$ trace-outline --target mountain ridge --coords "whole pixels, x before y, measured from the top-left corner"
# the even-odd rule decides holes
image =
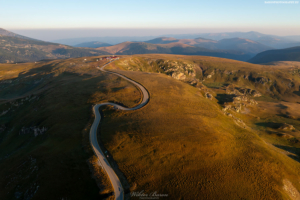
[[[244,61],[250,59],[252,55],[230,50],[213,50],[202,47],[197,47],[186,44],[179,42],[175,42],[164,44],[154,44],[143,42],[124,42],[113,46],[96,48],[99,50],[107,52],[111,54],[123,55],[140,54],[147,54],[151,53],[160,54],[171,54],[194,55],[199,55],[219,57],[226,58],[235,59]]]
[[[272,62],[281,61],[300,61],[300,46],[296,47],[295,47],[283,49],[270,50],[262,52],[258,54],[254,57],[247,61],[255,64],[259,64]]]

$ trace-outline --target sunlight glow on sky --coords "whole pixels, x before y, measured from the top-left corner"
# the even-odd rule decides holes
[[[196,29],[203,29],[242,30],[250,30],[257,31],[264,30],[269,33],[277,30],[279,35],[287,35],[300,34],[300,3],[296,4],[266,4],[265,1],[259,0],[244,1],[239,0],[217,1],[185,0],[153,0],[149,1],[133,0],[123,1],[119,0],[111,1],[104,1],[88,0],[84,1],[74,0],[66,0],[62,1],[54,0],[50,1],[30,0],[25,1],[21,0],[0,0],[0,27],[8,30],[27,29],[58,29],[81,28],[137,28],[141,29],[145,28]]]

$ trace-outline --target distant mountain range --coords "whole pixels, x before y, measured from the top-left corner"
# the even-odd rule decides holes
[[[169,35],[170,37],[151,38],[150,40],[138,41],[143,38],[131,38],[134,43],[135,40],[136,45],[130,44],[128,48],[128,43],[125,45],[116,44],[119,46],[110,49],[117,49],[121,46],[127,46],[127,50],[122,50],[122,52],[113,51],[117,54],[124,52],[129,52],[133,54],[136,54],[140,52],[154,52],[152,53],[170,52],[174,54],[199,55],[209,55],[235,59],[245,61],[246,58],[252,58],[257,54],[268,50],[279,49],[300,46],[300,36],[288,36],[284,37],[280,36],[263,34],[258,32],[250,31],[252,32],[236,32],[214,33],[191,34],[179,35]],[[173,46],[171,50],[166,46],[159,46],[153,50],[150,51],[149,44],[147,48],[142,47],[141,42],[159,45],[169,44],[173,43],[176,47],[176,51]],[[117,41],[121,41],[129,38],[125,37],[114,37]],[[79,46],[92,48],[94,46],[87,43]],[[189,45],[187,46],[182,46],[178,47],[178,43]],[[105,43],[107,38],[103,37],[101,42]],[[109,38],[112,45],[114,42],[110,40],[114,38]],[[97,49],[99,47],[95,45]]]
[[[219,40],[235,38],[242,38],[251,40],[270,47],[275,48],[283,48],[296,46],[298,46],[294,44],[300,41],[300,40],[298,40],[300,36],[289,36],[283,37],[281,36],[271,35],[259,33],[259,32],[252,31],[250,32],[234,32],[214,33],[208,33],[198,34],[197,37],[207,38],[208,39],[215,40]]]
[[[114,37],[112,36],[108,36],[106,37],[92,37],[74,38],[69,38],[56,40],[50,41],[54,43],[66,44],[64,45],[74,46],[74,47],[79,44],[92,42],[94,41],[106,43],[113,45],[121,43],[128,41],[144,41],[156,38],[155,36],[147,36],[143,37],[133,36],[134,37],[127,36],[117,37],[119,36]]]
[[[296,47],[288,48],[284,49],[272,50],[262,52],[256,55],[256,56],[249,60],[249,62],[257,64],[267,63],[271,62],[280,61],[300,61],[300,46]]]
[[[266,46],[276,49],[298,46],[300,41],[300,36],[280,36],[264,34],[254,31],[249,32],[234,32],[212,33],[188,34],[183,34],[178,35],[171,34],[157,37],[172,37],[178,39],[187,39],[204,38],[207,40],[215,40],[217,41],[225,39],[239,38],[248,39],[259,43]],[[57,40],[53,41],[54,42],[74,46],[78,44],[87,42],[96,41],[112,44],[113,45],[128,41],[143,42],[158,38],[154,36],[145,36],[143,37],[95,37],[77,38],[73,38]]]
[[[171,54],[194,55],[200,55],[227,58],[244,61],[249,61],[259,63],[272,60],[269,52],[280,52],[281,50],[276,51],[276,48],[281,47],[300,46],[300,42],[296,41],[299,36],[291,36],[288,38],[263,34],[256,32],[211,33],[199,34],[194,38],[189,38],[197,35],[185,35],[187,38],[163,37],[155,38],[151,37],[144,41],[137,41],[125,42],[114,45],[104,42],[95,41],[85,42],[73,46],[48,42],[37,40],[13,33],[0,28],[0,62],[12,63],[17,62],[37,61],[43,59],[71,58],[75,57],[92,56],[114,54],[118,55],[143,54]],[[279,59],[295,61],[299,58],[296,56],[280,56],[276,54],[274,59]],[[282,50],[288,54],[298,54],[294,47],[293,51]],[[135,37],[122,37],[117,41],[127,38],[135,39]],[[148,37],[141,37],[138,39],[144,39]],[[110,36],[110,39],[115,38]],[[183,37],[183,35],[178,36]]]

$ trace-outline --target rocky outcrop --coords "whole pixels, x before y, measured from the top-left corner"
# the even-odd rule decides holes
[[[185,80],[186,79],[186,75],[184,73],[180,73],[174,72],[173,74],[172,72],[172,77],[178,80]]]
[[[35,126],[31,126],[33,127],[27,127],[29,128],[23,127],[22,128],[19,132],[19,135],[29,134],[33,134],[36,138],[39,135],[41,135],[45,133],[48,129],[45,127],[40,128]]]
[[[281,130],[295,130],[294,126],[289,124],[284,123],[283,125],[278,128]]]
[[[265,84],[271,82],[269,83],[273,82],[268,78],[264,77],[258,77],[256,78],[255,79],[255,83],[259,83],[264,85]]]
[[[228,111],[226,110],[230,109],[236,112],[241,112],[241,111],[243,107],[254,106],[258,104],[255,100],[251,99],[246,96],[236,96],[238,97],[233,97],[233,102],[225,103],[224,106],[223,111]]]
[[[223,111],[228,111],[226,110],[230,109],[236,112],[241,112],[241,111],[243,107],[254,106],[258,104],[254,99],[250,98],[251,97],[257,97],[262,95],[258,92],[258,91],[246,88],[237,87],[233,85],[230,85],[225,88],[226,90],[226,94],[230,95],[234,95],[234,97],[232,97],[232,101],[224,103],[224,106]]]
[[[244,106],[251,105],[255,105],[259,104],[253,99],[250,99],[250,98],[244,95],[242,96],[233,97],[233,103],[236,104],[242,104]]]
[[[244,95],[248,95],[254,97],[260,97],[261,95],[261,93],[260,93],[256,90],[251,89],[247,88],[245,88],[237,87],[233,85],[230,85],[226,87],[226,94]]]
[[[171,60],[152,60],[147,62],[150,64],[148,65],[153,66],[157,66],[161,72],[162,72],[173,77],[174,78],[180,80],[185,80],[188,78],[195,78],[196,76],[196,72],[195,68],[196,68],[195,64],[188,63],[186,62]]]
[[[215,75],[215,73],[213,70],[210,74],[208,74],[206,78],[208,78],[209,79],[213,77],[211,76]]]

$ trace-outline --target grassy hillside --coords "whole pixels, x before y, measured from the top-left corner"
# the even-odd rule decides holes
[[[205,199],[297,199],[299,195],[299,145],[298,141],[300,136],[299,127],[300,113],[293,113],[294,119],[276,115],[280,112],[270,112],[275,107],[281,111],[296,108],[297,103],[290,102],[288,107],[280,106],[280,101],[270,95],[253,98],[260,101],[257,106],[246,105],[240,113],[230,110],[224,111],[220,96],[229,96],[223,89],[223,84],[219,82],[200,82],[193,84],[189,78],[202,79],[199,75],[193,76],[192,72],[181,81],[175,80],[179,76],[173,76],[172,73],[188,73],[193,64],[201,65],[203,75],[212,74],[212,68],[229,71],[236,70],[237,74],[244,72],[259,73],[270,70],[270,66],[255,65],[224,59],[194,56],[154,55],[144,55],[128,57],[111,64],[111,68],[143,84],[150,93],[151,99],[149,105],[139,111],[129,112],[117,112],[105,111],[103,124],[101,128],[101,139],[131,186],[127,191],[138,191],[145,190],[145,194],[155,191],[159,193],[168,194],[171,199],[196,199],[200,196]],[[282,73],[286,70],[286,74],[293,76],[299,85],[299,74],[291,74],[289,69],[285,65],[274,66],[274,72]],[[234,80],[238,87],[253,87],[251,81],[245,83]],[[295,131],[279,128],[285,123],[294,124]],[[212,100],[205,98],[206,92],[213,94]],[[278,127],[272,127],[268,124],[274,120]],[[210,79],[220,75],[215,73]],[[114,124],[121,124],[117,127],[113,127]],[[201,86],[202,83],[210,87]],[[158,63],[163,63],[162,68]],[[161,72],[159,74],[150,72]],[[267,106],[271,103],[273,107]],[[295,192],[294,197],[291,191]]]
[[[59,60],[46,62],[17,64],[0,64],[0,174],[0,199],[102,199],[106,197],[113,199],[112,190],[109,186],[109,182],[103,172],[98,166],[91,150],[88,137],[89,129],[93,119],[92,110],[92,105],[98,102],[108,101],[119,102],[127,106],[133,106],[140,100],[140,93],[133,85],[115,76],[102,73],[95,67],[104,63],[95,63],[95,58],[88,58],[84,63],[81,57],[80,59]],[[101,188],[100,194],[97,185]]]
[[[193,56],[156,55],[141,55],[132,57],[129,59],[122,59],[116,62],[116,65],[121,66],[122,69],[131,70],[137,70],[155,72],[164,73],[171,76],[176,77],[181,73],[185,76],[184,81],[195,84],[201,82],[206,85],[214,85],[225,86],[231,84],[235,84],[244,87],[254,89],[267,96],[271,96],[272,98],[290,101],[292,98],[295,102],[299,101],[297,96],[294,92],[299,91],[300,82],[299,73],[299,65],[296,63],[289,63],[292,65],[286,65],[282,64],[278,65],[257,65],[244,62],[213,57]]]
[[[110,70],[116,71],[144,85],[150,93],[150,101],[144,108],[134,111],[116,111],[108,107],[102,109],[103,119],[99,134],[102,148],[108,151],[109,161],[122,181],[127,198],[135,192],[167,194],[167,199],[261,199],[299,199],[300,155],[300,116],[298,103],[300,82],[299,63],[277,63],[273,65],[258,65],[220,58],[200,56],[160,55],[143,55],[125,56],[109,65]],[[129,106],[135,106],[140,100],[140,94],[136,88],[117,76],[101,73],[95,66],[103,65],[104,61],[96,62],[96,57],[83,58],[34,63],[0,64],[0,178],[0,187],[5,189],[0,191],[0,199],[90,199],[113,198],[106,175],[97,166],[88,142],[88,131],[93,118],[91,111],[92,104],[107,101],[117,102]],[[240,103],[241,109],[237,110],[238,98],[249,98],[253,101]],[[97,180],[98,188],[92,176]]]
[[[292,48],[283,49],[275,50],[271,50],[263,52],[258,54],[254,57],[249,60],[249,62],[258,64],[263,63],[273,62],[278,61],[300,61],[300,47],[294,47]]]

